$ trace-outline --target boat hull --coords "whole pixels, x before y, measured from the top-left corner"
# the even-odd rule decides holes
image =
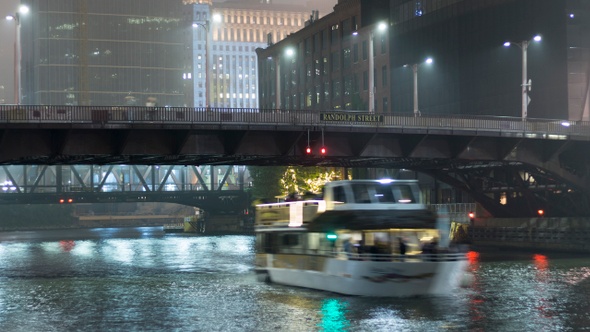
[[[261,275],[267,275],[269,280],[274,283],[327,291],[347,295],[382,297],[406,297],[426,295],[445,295],[453,293],[461,284],[468,264],[466,260],[440,261],[425,261],[408,259],[402,262],[386,261],[348,260],[344,259],[314,256],[280,257],[290,255],[269,255],[269,264],[266,268],[260,269]],[[299,259],[299,266],[284,262],[292,262]]]

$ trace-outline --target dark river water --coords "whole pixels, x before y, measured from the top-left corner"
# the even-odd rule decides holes
[[[254,236],[199,236],[164,234],[161,228],[84,229],[0,233],[0,331],[520,331],[590,331],[590,258],[545,254],[488,251],[471,254],[472,282],[451,296],[398,299],[353,297],[257,282],[254,272]]]

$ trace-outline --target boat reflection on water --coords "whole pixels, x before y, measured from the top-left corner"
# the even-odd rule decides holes
[[[59,242],[61,249],[65,252],[70,252],[75,246],[75,242],[72,240],[61,240]]]
[[[350,321],[347,317],[347,314],[349,303],[345,301],[337,299],[330,298],[322,301],[321,308],[321,321],[318,327],[323,331],[347,331],[350,327]]]

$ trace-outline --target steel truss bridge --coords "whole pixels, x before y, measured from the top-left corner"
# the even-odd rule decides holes
[[[0,180],[0,204],[48,204],[91,203],[152,202],[168,202],[201,207],[212,213],[240,213],[249,206],[245,186],[249,186],[246,166],[226,166],[132,165],[14,165],[16,166],[0,166]]]
[[[545,216],[590,216],[590,122],[528,119],[504,117],[423,115],[415,118],[412,114],[370,114],[355,112],[318,112],[278,110],[123,107],[39,106],[0,106],[0,165],[99,165],[103,167],[114,165],[290,165],[408,169],[430,174],[436,178],[470,194],[486,209],[496,217],[536,217],[539,209],[545,210]],[[326,155],[306,154],[307,146],[317,152],[323,146],[327,148]]]

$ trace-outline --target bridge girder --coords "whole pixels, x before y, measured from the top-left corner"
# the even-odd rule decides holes
[[[352,124],[326,121],[318,112],[238,112],[222,110],[212,112],[189,108],[155,109],[156,121],[150,117],[132,121],[108,109],[59,106],[42,107],[33,106],[11,111],[0,129],[0,165],[184,165],[188,166],[219,165],[289,165],[347,167],[402,168],[430,173],[471,193],[487,204],[490,210],[502,215],[518,214],[531,216],[535,207],[545,204],[554,205],[549,210],[557,215],[565,213],[589,215],[583,206],[590,206],[590,156],[584,152],[590,150],[590,124],[581,122],[563,126],[562,121],[528,120],[483,117],[475,118],[383,115],[383,123]],[[512,194],[515,208],[503,208],[494,194],[494,188],[477,184],[489,178]],[[328,150],[327,156],[307,156],[304,150],[309,144],[315,152],[324,144]],[[142,108],[133,108],[134,115],[141,115],[147,111]],[[65,117],[57,120],[50,117],[57,115]],[[94,111],[107,116],[95,117]]]
[[[238,212],[247,207],[247,194],[244,190],[244,182],[248,180],[246,167],[230,166],[195,166],[187,167],[175,165],[141,165],[108,165],[104,166],[84,165],[26,165],[4,166],[0,170],[0,184],[1,182],[0,204],[57,204],[63,202],[88,203],[143,202],[168,202],[200,207],[214,214],[221,211]]]

